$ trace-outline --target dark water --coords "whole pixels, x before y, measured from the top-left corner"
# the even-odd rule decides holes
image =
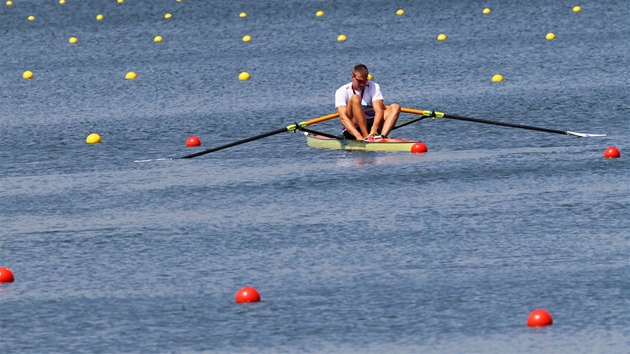
[[[583,3],[535,1],[422,1],[385,2],[265,1],[68,1],[64,6],[52,1],[19,1],[0,8],[0,266],[12,268],[17,281],[0,285],[0,352],[542,352],[627,353],[630,345],[630,171],[629,81],[629,3],[621,0]],[[187,136],[199,135],[205,149],[332,113],[334,90],[349,80],[351,66],[363,61],[383,88],[387,103],[493,120],[589,133],[608,133],[608,137],[587,139],[451,120],[424,120],[396,131],[398,137],[421,139],[429,148],[428,154],[339,152],[308,148],[300,134],[284,133],[190,160],[172,159],[199,150],[184,147]],[[528,329],[527,315],[535,308],[546,308],[555,319],[552,327]],[[236,291],[249,284],[261,292],[262,302],[243,306],[233,303]],[[603,159],[603,151],[612,144],[621,149],[621,159]],[[313,128],[337,133],[340,123],[329,120]],[[96,131],[103,143],[87,146],[84,138]],[[238,81],[240,71],[251,73],[251,81]],[[123,79],[129,70],[139,74],[134,82]],[[489,80],[498,72],[506,78],[501,84]],[[21,79],[25,70],[34,71],[33,80]],[[544,40],[548,31],[557,34],[554,41]],[[449,35],[446,41],[435,40],[440,32]],[[347,42],[335,40],[343,32]]]

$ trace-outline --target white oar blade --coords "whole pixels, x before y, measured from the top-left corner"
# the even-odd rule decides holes
[[[575,132],[567,131],[566,134],[569,135],[585,138],[594,137],[605,137],[608,135],[604,134],[591,134]]]
[[[140,163],[150,162],[161,161],[168,161],[173,159],[171,158],[159,158],[157,159],[150,159],[140,160],[136,160],[133,162]]]

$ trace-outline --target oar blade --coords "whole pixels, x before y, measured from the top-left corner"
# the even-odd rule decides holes
[[[576,132],[566,131],[566,134],[572,136],[581,137],[581,138],[600,137],[605,137],[608,135],[604,134],[594,134],[582,133]]]

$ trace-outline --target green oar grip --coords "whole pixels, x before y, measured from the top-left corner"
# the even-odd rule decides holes
[[[286,128],[287,131],[294,131],[300,128],[306,127],[308,125],[307,122],[295,122],[295,123],[288,126]]]
[[[433,110],[419,110],[408,108],[401,108],[401,112],[416,114],[422,115],[426,117],[439,118],[443,118],[445,114],[441,112],[437,112]]]

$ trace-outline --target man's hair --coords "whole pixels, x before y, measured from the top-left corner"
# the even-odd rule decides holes
[[[363,64],[358,64],[356,65],[355,65],[353,70],[353,74],[359,74],[366,79],[368,79],[367,78],[369,74],[368,68]]]

